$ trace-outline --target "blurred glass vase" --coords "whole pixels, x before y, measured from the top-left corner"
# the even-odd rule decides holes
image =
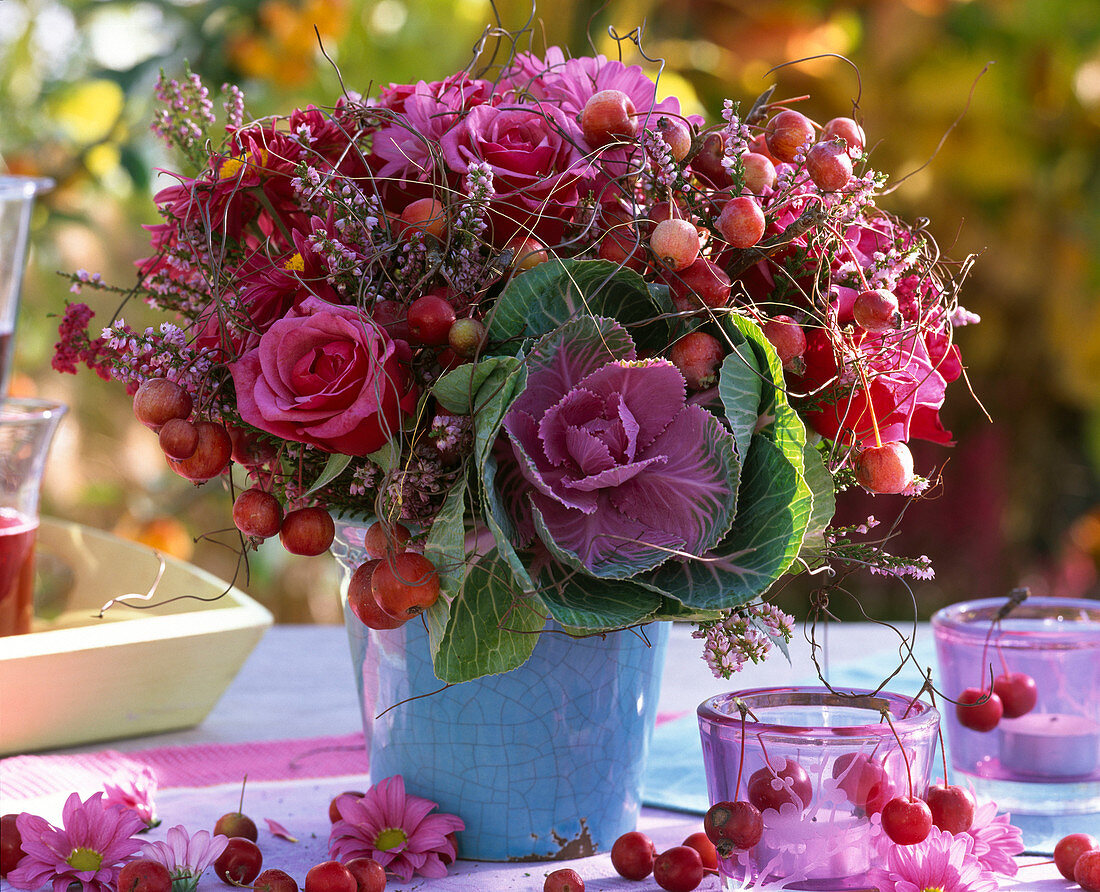
[[[0,399],[8,393],[14,349],[14,333],[18,312],[33,204],[36,196],[50,190],[55,185],[51,179],[14,176],[0,176]]]

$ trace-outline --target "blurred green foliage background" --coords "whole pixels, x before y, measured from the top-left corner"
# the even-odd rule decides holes
[[[494,8],[505,29],[531,29],[521,40],[536,49],[559,43],[575,53],[620,51],[608,29],[624,36],[644,23],[641,44],[647,56],[665,60],[660,88],[716,120],[724,98],[749,101],[773,82],[781,96],[811,95],[801,107],[819,120],[853,112],[866,126],[874,164],[899,186],[883,203],[905,218],[930,217],[932,234],[950,257],[981,254],[963,297],[984,322],[958,333],[972,388],[993,421],[959,384],[943,414],[959,445],[919,449],[918,467],[942,470],[943,485],[910,509],[894,551],[931,556],[938,578],[915,588],[922,615],[957,599],[1002,594],[1016,584],[1065,595],[1096,596],[1100,531],[1100,9],[1078,0],[610,0],[598,10],[579,0],[556,0],[533,12],[527,2],[500,0]],[[52,176],[59,187],[40,202],[17,336],[16,389],[62,399],[73,408],[50,456],[44,511],[135,537],[183,555],[229,579],[237,570],[237,556],[203,537],[229,524],[229,494],[215,484],[196,488],[167,471],[154,437],[134,420],[124,391],[85,372],[75,378],[50,371],[50,356],[69,283],[56,272],[87,269],[123,285],[147,249],[140,224],[154,222],[155,167],[173,167],[148,130],[156,73],[180,76],[186,61],[214,89],[226,80],[242,85],[252,117],[336,100],[342,85],[365,93],[379,83],[438,79],[464,66],[494,9],[480,0],[0,0],[0,158],[8,172]],[[336,621],[335,572],[330,559],[290,559],[275,543],[254,557],[246,587],[285,621]],[[873,616],[903,616],[911,609],[905,588],[865,579],[852,589]],[[898,508],[886,497],[850,497],[844,518],[891,517]],[[99,324],[117,311],[108,298],[88,294]],[[138,327],[160,320],[128,305],[125,320]],[[640,62],[634,45],[625,43],[624,59]]]

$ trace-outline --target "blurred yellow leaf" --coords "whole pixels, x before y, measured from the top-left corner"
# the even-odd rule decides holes
[[[53,97],[50,104],[52,116],[68,138],[75,142],[87,144],[104,139],[116,124],[122,111],[125,97],[121,88],[112,81],[100,79],[75,83]]]

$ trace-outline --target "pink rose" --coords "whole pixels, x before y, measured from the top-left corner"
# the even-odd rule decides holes
[[[501,246],[518,233],[533,233],[547,244],[557,243],[580,197],[579,193],[590,173],[589,166],[579,150],[569,139],[569,123],[561,111],[551,105],[503,108],[481,104],[470,109],[465,118],[442,137],[441,145],[448,168],[463,177],[472,162],[486,162],[492,170],[495,195],[490,210],[493,243]]]
[[[239,412],[246,423],[284,439],[311,444],[327,451],[353,455],[366,455],[380,449],[400,428],[402,415],[414,411],[417,394],[407,367],[411,354],[405,341],[392,341],[382,328],[353,307],[331,304],[311,296],[275,323],[261,337],[258,345],[229,366],[235,385]]]

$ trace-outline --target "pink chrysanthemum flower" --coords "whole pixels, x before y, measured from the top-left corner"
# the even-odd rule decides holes
[[[71,884],[79,883],[83,892],[113,892],[117,885],[119,871],[127,859],[141,848],[141,842],[132,835],[144,828],[144,823],[135,811],[117,806],[107,806],[103,800],[104,793],[98,792],[83,803],[77,793],[72,794],[64,804],[62,817],[63,829],[59,829],[40,817],[26,813],[20,814],[16,820],[25,854],[6,878],[14,888],[26,890],[37,890],[50,883],[55,892],[66,892]]]
[[[415,874],[435,878],[446,877],[446,868],[441,855],[453,860],[456,854],[455,845],[446,837],[449,832],[464,830],[465,824],[460,818],[447,814],[430,814],[438,805],[430,800],[406,794],[403,776],[397,775],[376,783],[362,798],[341,797],[336,804],[341,817],[333,826],[329,841],[330,857],[344,861],[359,857],[369,857],[407,883]]]
[[[974,853],[985,869],[1009,876],[1015,876],[1018,869],[1014,856],[1020,854],[1024,849],[1021,830],[1010,823],[1010,814],[997,815],[997,805],[993,802],[988,802],[977,809],[971,826],[967,833],[974,841]]]
[[[158,862],[165,866],[171,875],[173,892],[190,892],[195,889],[202,874],[222,854],[228,843],[228,838],[222,835],[212,835],[203,829],[190,836],[181,824],[169,829],[165,840],[145,843],[141,850],[141,857]]]
[[[143,766],[141,771],[129,771],[118,774],[111,782],[104,785],[104,806],[116,805],[133,810],[144,822],[147,828],[153,828],[159,824],[156,814],[154,799],[158,786],[156,774],[147,766]]]
[[[973,853],[973,838],[963,833],[957,836],[933,828],[928,838],[920,844],[907,846],[891,845],[888,850],[888,869],[872,868],[868,880],[881,892],[995,892],[997,883],[993,875],[985,870]]]

